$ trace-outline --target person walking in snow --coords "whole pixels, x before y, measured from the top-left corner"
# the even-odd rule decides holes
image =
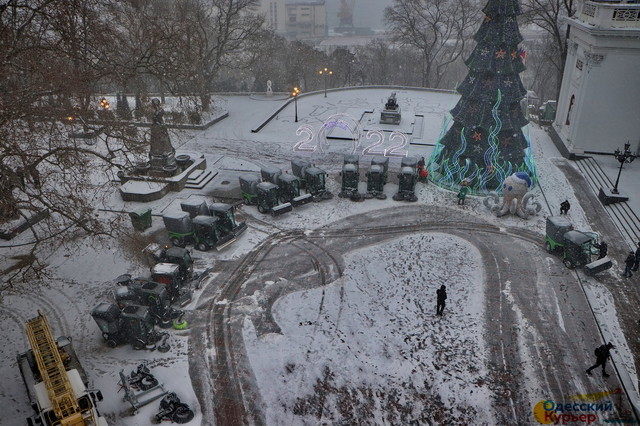
[[[570,204],[567,199],[560,204],[560,214],[567,214],[570,208]]]
[[[630,251],[626,259],[625,260],[625,270],[623,274],[623,277],[632,277],[632,269],[635,263],[635,259],[636,259],[634,251]]]
[[[632,269],[632,271],[638,271],[640,264],[640,242],[637,243],[637,248],[635,252],[635,258],[634,263]]]
[[[605,372],[606,363],[610,356],[610,350],[614,348],[614,345],[609,342],[606,344],[602,345],[595,349],[596,360],[596,364],[588,368],[586,371],[587,374],[591,375],[591,371],[599,366],[602,366],[602,372],[604,379],[610,376]]]
[[[446,290],[446,286],[445,285],[441,285],[440,289],[437,290],[437,310],[436,315],[440,315],[441,316],[445,307],[445,302],[447,298]]]

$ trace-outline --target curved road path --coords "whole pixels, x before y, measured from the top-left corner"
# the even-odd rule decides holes
[[[542,236],[517,228],[499,228],[456,208],[416,205],[404,206],[350,217],[314,232],[276,231],[244,258],[225,264],[222,271],[204,291],[192,322],[193,326],[190,366],[192,381],[199,396],[204,419],[218,419],[217,424],[266,424],[263,403],[244,348],[241,326],[248,315],[253,322],[258,335],[280,331],[270,314],[271,305],[280,297],[291,292],[325,285],[340,277],[344,268],[343,256],[353,250],[411,233],[422,232],[449,233],[466,240],[480,251],[484,263],[486,315],[484,336],[490,352],[489,357],[495,415],[500,424],[524,424],[532,421],[532,408],[537,401],[547,399],[562,401],[576,394],[600,391],[619,386],[612,375],[608,383],[584,375],[584,368],[592,363],[591,351],[597,343],[596,326],[583,292],[575,275],[542,249]],[[263,288],[264,281],[273,281],[263,307],[247,306],[244,298]],[[629,410],[622,400],[615,408],[623,413]]]

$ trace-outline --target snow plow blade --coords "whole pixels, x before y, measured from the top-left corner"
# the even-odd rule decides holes
[[[609,257],[605,256],[604,258],[594,261],[584,266],[584,271],[586,275],[591,276],[597,273],[608,269],[612,267],[612,262]]]
[[[239,222],[236,227],[233,228],[232,233],[235,237],[236,237],[246,230],[247,229],[247,225],[246,222]]]
[[[234,235],[230,233],[223,237],[221,239],[217,245],[215,247],[218,251],[223,249],[231,244],[236,241],[236,239]]]
[[[310,194],[304,194],[294,198],[291,200],[291,204],[296,207],[306,204],[313,201],[313,196]]]
[[[287,202],[274,207],[271,210],[271,214],[272,216],[276,216],[289,212],[293,210],[293,208],[292,204]]]

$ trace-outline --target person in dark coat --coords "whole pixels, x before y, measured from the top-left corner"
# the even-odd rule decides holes
[[[635,252],[635,260],[632,269],[632,271],[638,271],[640,264],[640,242],[638,242],[636,251]]]
[[[441,316],[445,307],[445,302],[447,298],[446,290],[446,286],[445,285],[441,285],[440,289],[437,290],[437,310],[436,314]]]
[[[625,260],[625,270],[623,274],[623,277],[632,277],[632,269],[635,263],[635,253],[632,251],[630,251],[629,254]]]
[[[464,205],[465,200],[467,193],[469,189],[467,183],[463,182],[460,187],[460,189],[458,195],[457,194],[458,200],[458,205]]]
[[[610,350],[614,348],[614,345],[609,342],[608,344],[602,345],[595,350],[596,358],[596,364],[588,368],[586,371],[587,374],[591,375],[591,371],[599,366],[602,366],[602,371],[604,379],[610,376],[605,372],[606,363],[610,356]]]
[[[567,199],[560,204],[560,214],[567,214],[570,208],[570,204]]]
[[[607,255],[608,251],[608,246],[605,241],[600,242],[602,243],[596,244],[598,243],[594,244],[594,247],[598,249],[599,249],[599,253],[598,260],[599,260],[603,258]]]

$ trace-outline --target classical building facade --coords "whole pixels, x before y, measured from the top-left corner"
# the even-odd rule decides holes
[[[567,21],[570,26],[567,58],[558,103],[556,116],[551,129],[552,135],[567,157],[589,153],[610,153],[629,141],[633,150],[637,150],[640,143],[640,3],[585,1],[579,3],[577,13]]]

